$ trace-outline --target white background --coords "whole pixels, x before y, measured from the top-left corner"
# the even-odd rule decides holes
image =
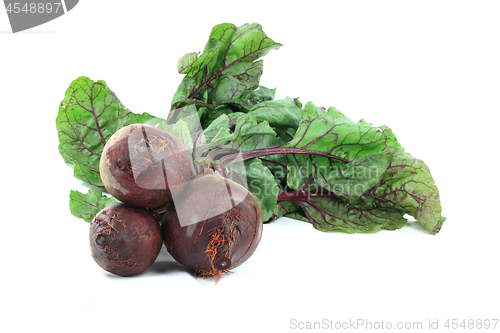
[[[294,331],[291,319],[301,323],[321,321],[346,322],[362,319],[375,323],[422,322],[424,332],[430,320],[438,320],[442,332],[446,319],[500,319],[498,266],[500,223],[498,216],[498,125],[500,106],[500,1],[312,1],[296,2],[248,1],[238,6],[236,1],[108,1],[84,0],[65,16],[24,32],[12,34],[6,12],[0,9],[0,80],[2,208],[0,326],[4,332],[73,332],[78,331],[203,332],[279,332]],[[251,259],[218,282],[194,277],[163,251],[155,264],[143,274],[129,278],[116,277],[101,270],[90,257],[87,242],[89,224],[71,215],[68,202],[70,189],[86,191],[87,187],[76,179],[59,154],[55,121],[60,103],[69,84],[81,75],[104,80],[132,112],[164,115],[182,76],[176,72],[177,61],[184,53],[201,51],[214,24],[260,22],[268,36],[285,46],[265,57],[262,85],[277,89],[277,98],[296,97],[327,107],[334,106],[355,121],[363,118],[375,125],[390,125],[407,151],[427,162],[440,192],[445,222],[440,233],[434,236],[412,221],[400,230],[351,235],[319,232],[307,223],[284,219],[265,225],[262,241]]]

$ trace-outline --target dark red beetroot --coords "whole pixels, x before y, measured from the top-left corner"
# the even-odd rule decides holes
[[[108,192],[121,201],[131,206],[150,208],[163,206],[171,202],[172,191],[191,178],[192,174],[188,152],[182,142],[164,130],[145,124],[133,124],[118,130],[107,142],[101,156],[100,165],[100,172],[102,180]]]
[[[253,195],[242,186],[226,178],[212,174],[196,176],[193,180],[188,183],[181,193],[168,208],[163,219],[162,233],[165,246],[174,259],[180,263],[193,269],[199,274],[206,276],[216,275],[218,280],[223,273],[242,264],[253,254],[261,238],[263,225],[260,208]]]
[[[101,210],[94,218],[91,223],[89,235],[91,254],[100,267],[109,272],[122,276],[130,276],[138,274],[144,271],[154,263],[161,249],[162,243],[161,230],[159,224],[147,209],[127,206],[121,202],[117,204],[113,204]]]

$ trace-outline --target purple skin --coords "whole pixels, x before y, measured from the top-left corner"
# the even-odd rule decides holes
[[[175,200],[175,208],[172,202],[164,214],[162,229],[163,238],[166,248],[175,260],[204,276],[211,276],[216,275],[218,281],[223,273],[242,264],[253,254],[261,238],[263,225],[260,207],[252,194],[242,186],[224,177],[212,174],[197,176],[187,184],[182,192]]]
[[[192,178],[192,173],[189,155],[183,143],[164,130],[145,124],[133,124],[118,130],[107,142],[102,153],[100,163],[100,172],[102,180],[108,192],[119,200],[131,206],[147,208],[154,208],[166,205],[172,201],[172,194],[182,187],[185,182]]]
[[[91,255],[98,265],[105,270],[114,274],[122,276],[131,276],[141,273],[151,266],[159,254],[162,244],[161,230],[158,223],[150,212],[146,209],[127,206],[122,203],[117,203],[104,208],[93,219],[90,227],[89,236]]]

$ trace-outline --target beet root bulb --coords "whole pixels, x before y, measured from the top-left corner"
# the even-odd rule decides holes
[[[161,228],[153,216],[147,209],[128,206],[122,203],[118,203],[106,207],[99,212],[94,218],[91,223],[89,235],[90,247],[92,257],[100,267],[109,272],[122,276],[131,276],[141,273],[151,266],[158,256],[161,249],[162,243]]]
[[[197,176],[187,183],[184,189],[168,208],[164,215],[162,227],[163,240],[167,249],[174,259],[180,263],[195,270],[199,274],[203,276],[217,276],[217,282],[223,273],[242,264],[253,254],[261,239],[263,224],[260,207],[251,193],[244,187],[226,178],[212,174]]]
[[[130,206],[149,208],[155,208],[166,205],[172,200],[172,194],[176,188],[181,188],[183,183],[189,180],[192,176],[191,164],[187,150],[183,143],[165,130],[146,124],[134,124],[123,127],[113,134],[106,144],[101,156],[99,169],[102,181],[108,192],[116,198]]]

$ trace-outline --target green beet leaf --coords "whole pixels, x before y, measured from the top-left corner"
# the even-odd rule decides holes
[[[304,214],[300,214],[296,212],[287,215],[288,217],[311,222],[315,228],[322,231],[331,231],[338,230],[350,233],[368,232],[381,229],[394,230],[402,227],[407,221],[404,217],[404,211],[398,209],[387,207],[382,207],[375,205],[370,206],[365,204],[361,201],[351,201],[331,194],[329,195],[312,195],[301,200],[294,202],[303,210]]]
[[[352,198],[358,197],[377,183],[387,166],[387,160],[385,154],[381,153],[385,148],[387,139],[382,131],[363,121],[355,123],[334,108],[325,109],[308,102],[304,108],[299,111],[300,122],[293,139],[281,147],[300,148],[310,151],[310,154],[292,154],[286,155],[286,164],[289,171],[287,181],[289,187],[297,190],[306,184],[312,177],[317,185],[324,187],[327,191],[333,191],[340,195]]]
[[[261,86],[257,89],[248,91],[237,99],[230,100],[228,104],[235,107],[238,111],[246,113],[250,111],[253,107],[260,103],[265,101],[269,101],[274,99],[276,89],[271,89]]]
[[[107,206],[116,203],[121,202],[113,197],[108,197],[101,191],[97,189],[90,188],[87,193],[83,193],[75,190],[71,190],[70,195],[70,209],[72,214],[76,217],[84,219],[87,222],[91,222],[95,215],[101,210]]]
[[[397,208],[412,216],[430,232],[433,234],[437,233],[441,228],[445,218],[441,216],[441,209],[439,193],[427,165],[422,161],[399,149],[389,148],[388,153],[390,160],[388,168],[382,176],[378,185],[369,191],[366,195],[376,200],[379,205]]]
[[[261,207],[261,210],[263,221],[269,220],[272,216],[277,203],[278,196],[280,189],[277,184],[273,175],[267,167],[263,165],[260,159],[254,158],[255,159],[248,160],[243,164],[232,164],[229,168],[233,174],[232,179],[237,182],[247,187]]]
[[[205,52],[198,58],[196,53],[189,53],[185,55],[179,60],[178,65],[178,73],[185,74],[189,77],[195,77],[201,72],[205,69],[205,68],[212,60],[217,54],[219,50],[217,47],[215,47]]]
[[[295,214],[299,207],[292,202],[288,201],[280,201],[282,202],[278,202],[273,210],[273,213],[269,221],[270,222],[284,216],[293,218],[298,219],[295,217],[290,216],[291,214]],[[299,220],[304,220],[304,219],[303,215]],[[305,220],[306,222],[310,222],[309,220]]]
[[[191,154],[193,150],[193,144],[190,129],[188,123],[181,119],[177,122],[170,128],[165,128],[168,132],[177,138],[183,143],[186,148],[187,151]]]
[[[224,105],[220,105],[213,110],[209,110],[205,109],[201,117],[200,121],[202,125],[202,128],[205,129],[209,127],[212,123],[214,121],[223,114],[228,116],[230,120],[240,114],[242,113],[238,112],[234,112],[232,108],[225,104]]]
[[[213,147],[227,144],[240,151],[247,151],[270,147],[274,145],[278,142],[275,138],[276,134],[267,121],[258,122],[255,116],[251,114],[244,114],[238,117],[234,130],[232,131],[229,124],[229,118],[227,115],[223,114],[213,121],[211,125],[204,131],[205,139],[212,144]]]
[[[285,147],[305,148],[312,150],[320,151],[350,160],[359,159],[385,149],[386,138],[384,134],[377,128],[365,122],[354,123],[339,111],[332,107],[327,110],[308,102],[304,108],[300,110],[299,115],[300,123],[293,140],[286,144]]]
[[[297,129],[300,121],[299,116],[300,109],[294,101],[289,97],[284,99],[263,101],[253,106],[247,113],[254,115],[259,121],[267,121],[272,127]]]
[[[186,75],[176,91],[172,101],[172,109],[167,120],[172,124],[182,117],[182,108],[194,103],[205,103],[213,105],[212,110],[222,104],[236,101],[246,94],[258,88],[263,69],[263,61],[259,59],[274,49],[278,49],[282,45],[275,42],[266,35],[259,24],[245,24],[239,27],[229,23],[223,23],[213,27],[203,53],[198,59],[196,54],[192,53],[187,54],[180,59],[178,65],[179,72]]]
[[[230,129],[230,121],[229,117],[225,114],[221,114],[218,118],[213,121],[203,132],[205,140],[208,144],[213,141],[216,142],[226,142],[228,141],[227,137],[231,136]]]
[[[246,90],[246,88],[237,77],[230,75],[224,75],[219,78],[217,86],[214,89],[214,99],[218,102],[215,104],[220,105],[225,104],[231,100],[238,99],[241,97]]]
[[[304,184],[301,177],[308,177],[314,185],[318,185],[326,190],[348,198],[355,199],[359,197],[374,186],[378,184],[381,177],[388,165],[387,157],[385,152],[381,151],[354,161],[347,163],[341,163],[328,161],[328,164],[321,164],[326,158],[316,158],[309,156],[308,164],[298,160],[305,156],[295,156],[294,159],[299,166],[296,168],[289,167],[288,179],[288,183],[293,185],[297,189]],[[301,179],[300,183],[292,183],[298,179]]]
[[[276,142],[273,139],[276,135],[275,131],[270,127],[267,121],[258,122],[258,120],[252,114],[246,114],[238,117],[234,131],[230,139],[234,148],[244,151],[254,150],[273,146]]]
[[[179,59],[177,69],[180,74],[187,74],[191,72],[192,72],[192,66],[196,61],[198,57],[197,53],[188,53]]]

